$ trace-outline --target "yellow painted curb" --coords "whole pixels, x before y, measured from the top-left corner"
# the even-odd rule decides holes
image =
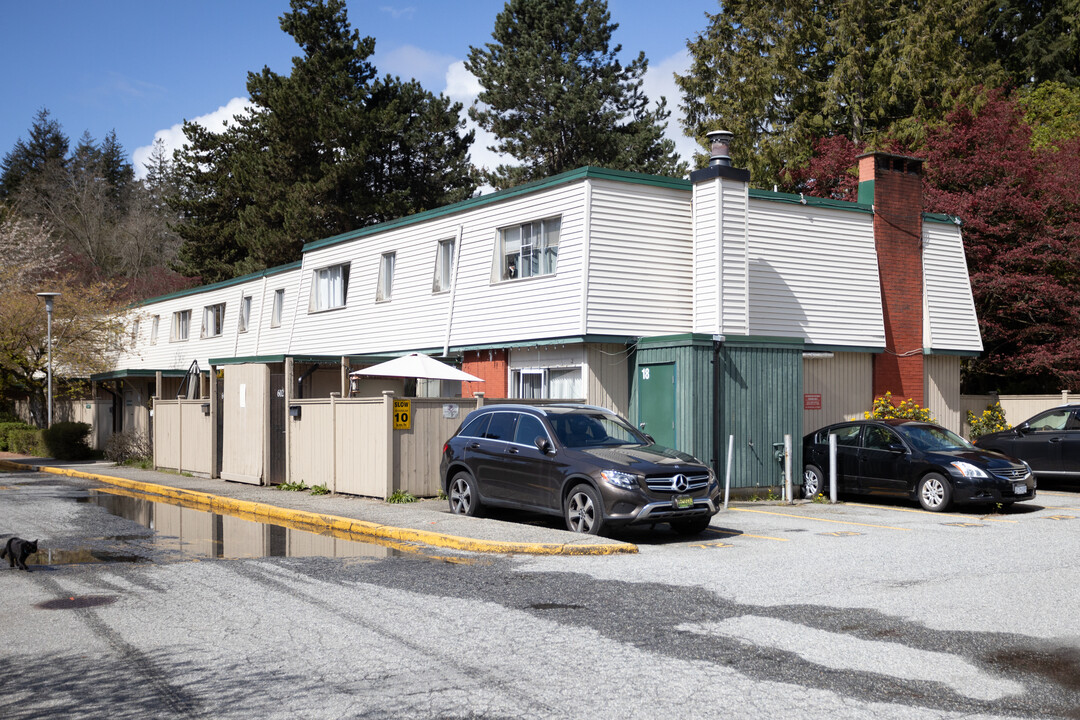
[[[585,556],[592,555],[632,554],[638,552],[637,546],[630,543],[616,543],[601,545],[589,545],[546,543],[532,543],[478,540],[428,531],[397,527],[332,515],[279,507],[268,504],[223,497],[201,492],[63,468],[18,463],[0,459],[0,468],[35,471],[94,480],[143,493],[170,498],[191,506],[229,515],[251,515],[269,521],[277,521],[359,535],[481,553]]]

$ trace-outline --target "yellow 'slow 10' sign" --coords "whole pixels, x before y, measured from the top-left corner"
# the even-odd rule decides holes
[[[393,416],[393,429],[398,430],[411,430],[411,400],[407,399],[394,399]]]

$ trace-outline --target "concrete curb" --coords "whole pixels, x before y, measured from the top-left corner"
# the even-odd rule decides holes
[[[93,480],[139,492],[174,499],[184,504],[209,510],[219,514],[253,516],[259,521],[280,522],[339,532],[402,542],[422,543],[430,546],[481,553],[582,556],[593,555],[633,554],[638,552],[637,546],[630,543],[613,543],[601,545],[583,545],[563,543],[534,543],[481,540],[407,528],[397,527],[344,517],[280,507],[268,504],[220,496],[207,493],[58,467],[20,463],[0,459],[0,467],[16,470],[35,471]]]

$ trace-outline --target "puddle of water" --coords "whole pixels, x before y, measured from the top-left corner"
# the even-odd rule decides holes
[[[461,557],[428,555],[424,546],[377,538],[358,540],[354,535],[328,529],[324,532],[314,532],[310,528],[267,523],[243,516],[222,515],[197,507],[190,507],[176,500],[111,488],[72,491],[66,487],[54,487],[50,496],[98,506],[107,512],[138,524],[150,531],[143,534],[134,533],[94,539],[91,547],[68,550],[42,548],[28,559],[28,564],[51,565],[119,562],[153,562],[208,559],[231,559],[269,557],[332,557],[362,561],[413,554],[448,562],[472,562]]]

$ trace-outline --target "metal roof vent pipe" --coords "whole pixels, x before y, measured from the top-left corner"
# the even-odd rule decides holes
[[[705,134],[710,144],[710,155],[709,166],[731,166],[731,160],[729,152],[730,143],[734,136],[732,132],[724,130],[715,130]]]

